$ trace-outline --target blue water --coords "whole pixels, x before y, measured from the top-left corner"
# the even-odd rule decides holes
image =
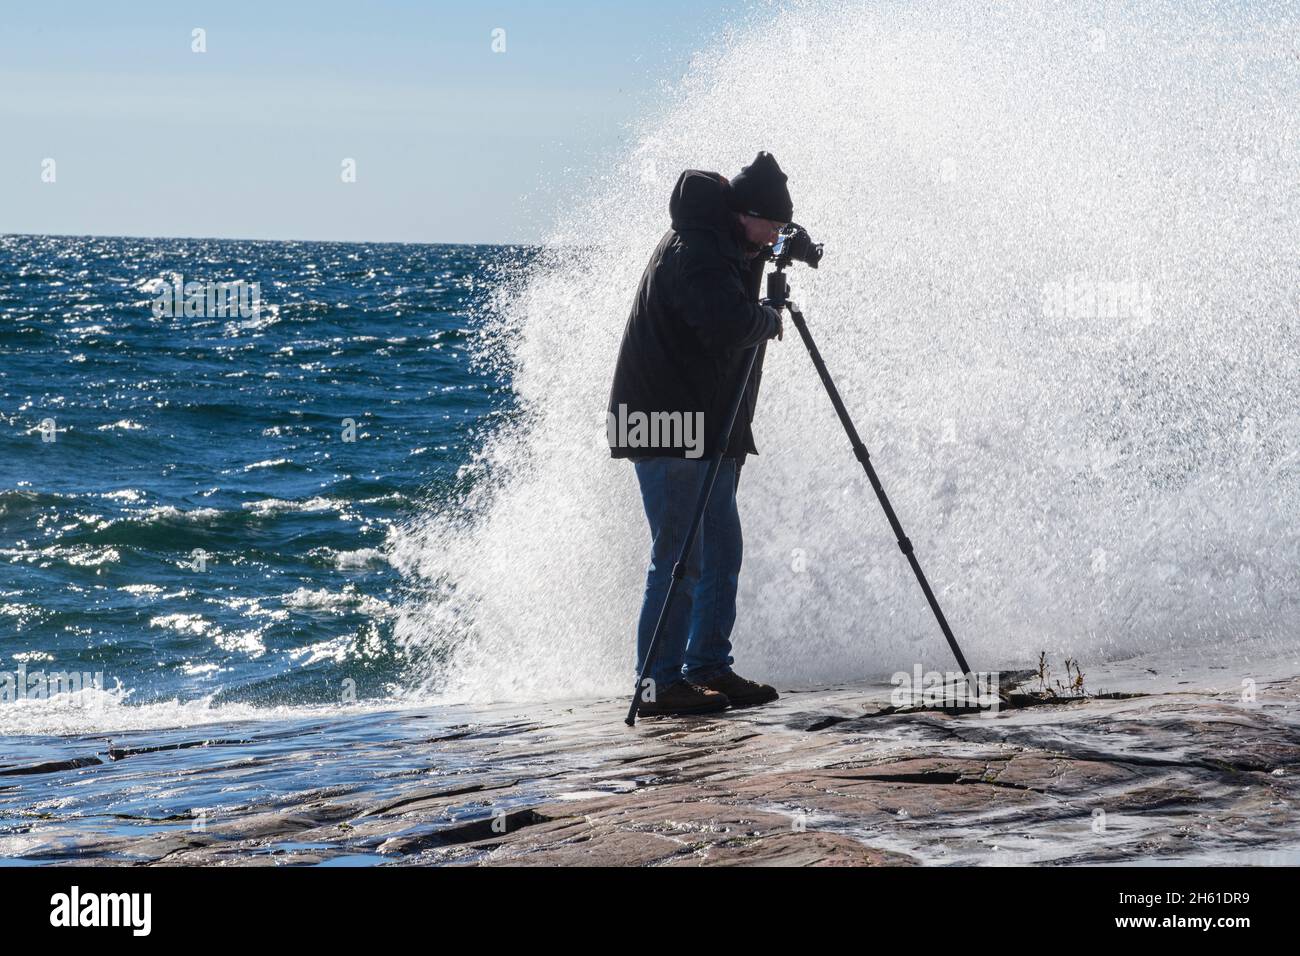
[[[173,701],[277,707],[389,699],[410,679],[390,637],[403,583],[382,554],[387,532],[417,509],[438,506],[483,430],[510,407],[509,384],[473,360],[473,346],[495,275],[529,253],[511,247],[3,236],[0,246],[0,670],[100,673],[118,703],[131,706]],[[155,317],[156,289],[178,272],[187,280],[260,282],[260,316]],[[17,708],[0,708],[0,732],[24,732]]]

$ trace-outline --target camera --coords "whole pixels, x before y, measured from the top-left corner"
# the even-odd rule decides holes
[[[823,244],[814,243],[809,233],[801,226],[793,222],[786,225],[781,231],[777,240],[772,249],[772,254],[778,269],[783,269],[794,261],[802,262],[813,268],[817,268],[823,254]]]
[[[807,230],[795,223],[789,223],[781,231],[771,250],[771,256],[777,269],[767,276],[767,295],[764,302],[779,310],[788,305],[789,287],[783,270],[793,262],[798,261],[817,269],[823,254],[823,245],[812,240]]]

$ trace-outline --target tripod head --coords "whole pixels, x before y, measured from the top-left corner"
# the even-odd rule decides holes
[[[778,264],[777,269],[766,277],[766,292],[765,303],[780,311],[788,304],[790,289],[784,271],[785,266]]]

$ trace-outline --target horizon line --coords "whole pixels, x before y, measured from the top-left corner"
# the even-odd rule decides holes
[[[10,238],[110,239],[173,240],[286,243],[356,244],[377,245],[455,246],[476,247],[488,246],[503,247],[543,248],[557,244],[541,242],[466,242],[345,239],[292,239],[219,236],[185,236],[79,233],[46,233],[0,232],[0,239]]]

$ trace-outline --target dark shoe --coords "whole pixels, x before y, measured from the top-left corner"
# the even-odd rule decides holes
[[[642,700],[637,712],[642,716],[685,715],[712,713],[722,711],[730,705],[728,697],[721,693],[684,680],[679,680],[657,691],[656,700],[650,701]]]
[[[725,695],[733,707],[744,707],[764,704],[777,700],[780,694],[772,686],[755,682],[741,677],[729,669],[702,682],[703,686]]]

